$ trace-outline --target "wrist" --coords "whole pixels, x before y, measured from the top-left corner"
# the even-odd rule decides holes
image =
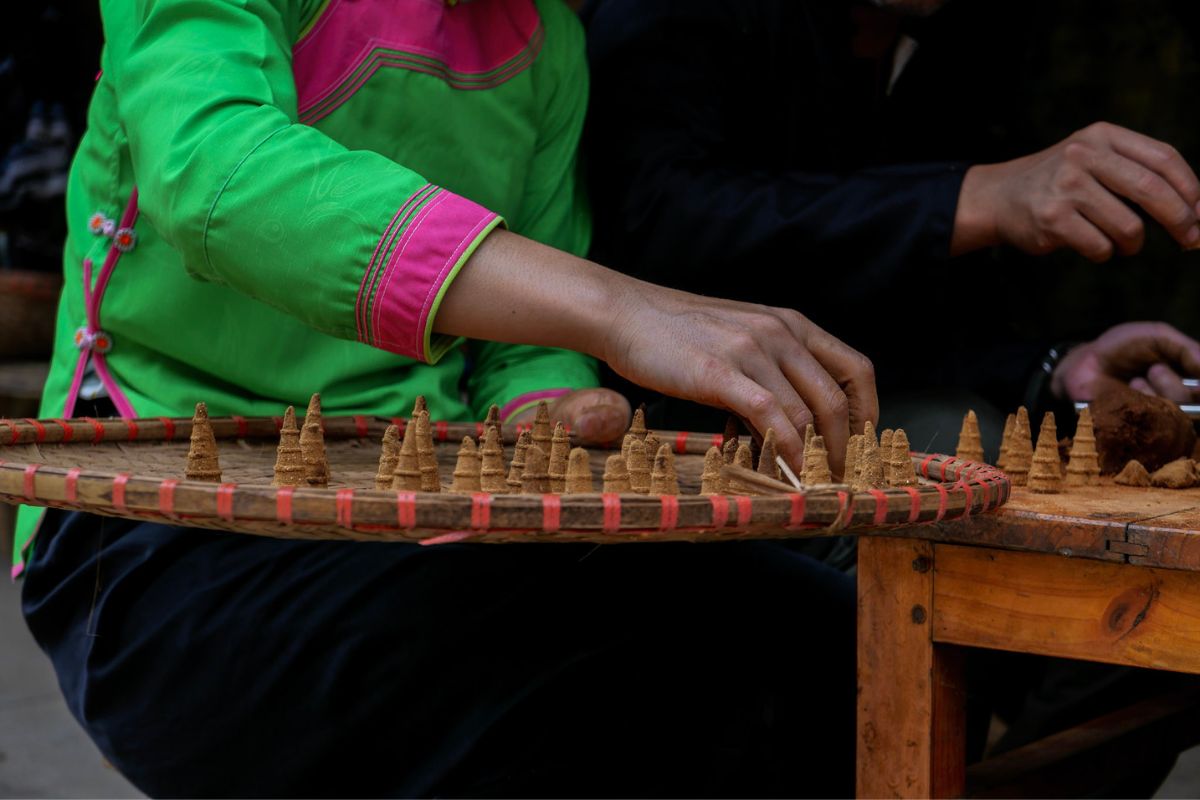
[[[950,251],[951,257],[1000,244],[995,212],[995,189],[997,173],[1001,165],[977,165],[969,168],[964,175],[956,209]]]

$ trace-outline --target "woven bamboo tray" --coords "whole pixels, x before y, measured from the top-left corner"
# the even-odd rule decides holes
[[[184,480],[191,419],[0,420],[0,501],[74,509],[93,513],[284,538],[439,543],[464,540],[490,543],[560,541],[608,543],[644,541],[698,541],[811,536],[962,518],[995,508],[1009,499],[1010,482],[998,469],[942,455],[912,455],[923,485],[855,493],[838,484],[789,494],[698,496],[704,450],[722,441],[720,435],[659,431],[660,440],[674,445],[682,495],[674,496],[626,494],[536,495],[471,495],[379,491],[372,488],[384,428],[405,421],[380,417],[324,417],[324,428],[331,476],[329,489],[270,487],[281,418],[212,418],[211,423],[219,445],[224,482],[220,484]],[[448,483],[461,437],[481,435],[483,425],[439,422],[433,426],[444,489]],[[590,452],[597,486],[608,451],[597,448]],[[519,426],[504,426],[502,432],[509,456]]]

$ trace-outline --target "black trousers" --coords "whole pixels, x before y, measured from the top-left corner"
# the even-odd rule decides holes
[[[140,789],[155,796],[670,795],[848,795],[853,791],[855,622],[853,580],[778,543],[583,545],[415,545],[281,540],[49,511],[22,587],[28,627],[52,661],[71,711],[109,760]]]

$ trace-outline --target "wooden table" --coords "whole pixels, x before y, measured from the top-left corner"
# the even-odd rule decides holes
[[[1004,508],[969,520],[860,537],[858,566],[858,795],[864,797],[961,797],[966,787],[964,645],[1200,674],[1200,489],[1177,491],[1105,486],[1073,489],[1061,495],[1036,495],[1018,487]]]

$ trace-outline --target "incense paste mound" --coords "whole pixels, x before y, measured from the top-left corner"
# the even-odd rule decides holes
[[[1097,398],[1090,403],[1101,470],[1105,474],[1117,473],[1131,460],[1138,460],[1150,472],[1178,458],[1191,455],[1198,441],[1191,421],[1174,403],[1166,399],[1145,395],[1115,381],[1107,381],[1098,385]]]

